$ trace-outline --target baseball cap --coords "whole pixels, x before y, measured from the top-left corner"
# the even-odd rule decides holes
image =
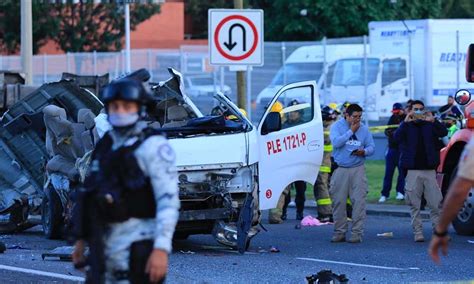
[[[397,112],[403,109],[403,107],[401,103],[394,103],[392,108],[392,112]]]

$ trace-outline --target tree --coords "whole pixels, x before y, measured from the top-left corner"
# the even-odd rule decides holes
[[[318,40],[325,36],[330,37],[339,37],[360,36],[368,33],[368,21],[385,21],[407,19],[438,18],[441,14],[441,1],[420,0],[400,1],[392,5],[389,0],[374,0],[370,1],[352,0],[322,0],[318,1],[304,0],[294,0],[290,2],[285,0],[258,0],[254,4],[269,7],[265,11],[265,40],[297,40],[301,41],[308,40]]]
[[[442,17],[447,18],[474,18],[474,3],[470,0],[444,0],[443,2],[443,6]]]
[[[51,12],[52,18],[57,17],[62,20],[57,22],[59,29],[57,35],[53,38],[64,51],[74,52],[89,51],[105,51],[120,50],[123,44],[122,40],[125,34],[123,5],[115,4],[95,4],[91,1],[81,1],[76,4],[61,4],[55,5]],[[130,4],[130,26],[132,30],[140,23],[159,12],[160,6],[155,4],[142,5],[138,4]]]
[[[63,51],[77,52],[86,51],[108,51],[121,49],[124,31],[123,5],[106,3],[102,4],[95,4],[91,1],[84,0],[77,3],[51,4],[47,1],[33,1],[32,9],[33,19],[33,49],[35,53],[50,39],[56,42]],[[0,52],[14,53],[19,51],[20,41],[20,1],[5,0],[0,2]],[[156,4],[130,4],[130,26],[132,30],[140,23],[159,12],[160,6]]]
[[[233,1],[223,0],[211,0],[207,1],[197,0],[187,0],[185,6],[185,11],[191,20],[191,22],[193,29],[193,38],[207,38],[208,30],[208,9],[215,8],[233,8]]]
[[[18,52],[20,48],[21,25],[20,12],[20,1],[5,0],[0,2],[0,52],[9,54]],[[39,5],[38,1],[33,1],[32,10],[33,24],[32,28],[33,36],[33,52],[37,52],[39,48],[47,42],[48,38],[54,34],[57,30],[57,27],[52,19],[46,16],[49,10],[48,5]]]

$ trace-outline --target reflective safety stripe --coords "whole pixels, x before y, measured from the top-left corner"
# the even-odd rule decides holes
[[[332,205],[332,202],[330,198],[323,198],[325,199],[321,199],[317,200],[317,205]]]
[[[320,172],[325,173],[331,173],[331,167],[325,166],[321,166],[320,168]]]
[[[333,150],[333,145],[331,144],[327,145],[324,145],[324,152],[332,152]]]
[[[347,198],[347,203],[348,205],[352,205],[352,203],[350,199],[351,198]]]

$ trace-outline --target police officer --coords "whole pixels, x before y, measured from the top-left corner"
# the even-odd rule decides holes
[[[145,115],[147,102],[151,99],[151,95],[143,83],[126,78],[111,83],[104,88],[102,95],[109,121],[112,127],[98,143],[93,154],[89,172],[82,190],[78,191],[77,201],[73,215],[73,231],[76,239],[73,262],[78,267],[88,264],[87,280],[90,283],[162,283],[167,273],[168,255],[171,251],[172,239],[179,214],[179,199],[175,166],[175,154],[165,138],[148,126],[142,119]],[[90,249],[88,260],[84,259],[84,249],[86,242]]]
[[[329,180],[331,172],[331,165],[332,167],[331,157],[333,148],[329,136],[329,131],[330,127],[337,118],[337,114],[332,108],[328,106],[324,106],[321,111],[322,115],[324,131],[324,154],[322,164],[320,168],[314,189],[314,194],[317,205],[318,219],[323,222],[328,222],[332,220],[332,204],[329,193]]]

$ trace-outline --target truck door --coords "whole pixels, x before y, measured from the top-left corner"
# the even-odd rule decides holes
[[[391,115],[392,105],[397,102],[402,103],[409,99],[409,89],[408,66],[406,58],[389,58],[382,61],[382,75],[381,77],[382,89],[377,100],[377,106],[376,108],[380,116],[384,117],[388,117]]]
[[[258,128],[259,166],[259,202],[261,210],[275,208],[282,192],[286,186],[296,181],[304,181],[314,185],[322,161],[324,140],[320,106],[317,85],[315,80],[288,84],[279,90],[266,111]],[[271,112],[272,109],[282,109],[278,112]],[[281,106],[273,108],[274,105]]]

